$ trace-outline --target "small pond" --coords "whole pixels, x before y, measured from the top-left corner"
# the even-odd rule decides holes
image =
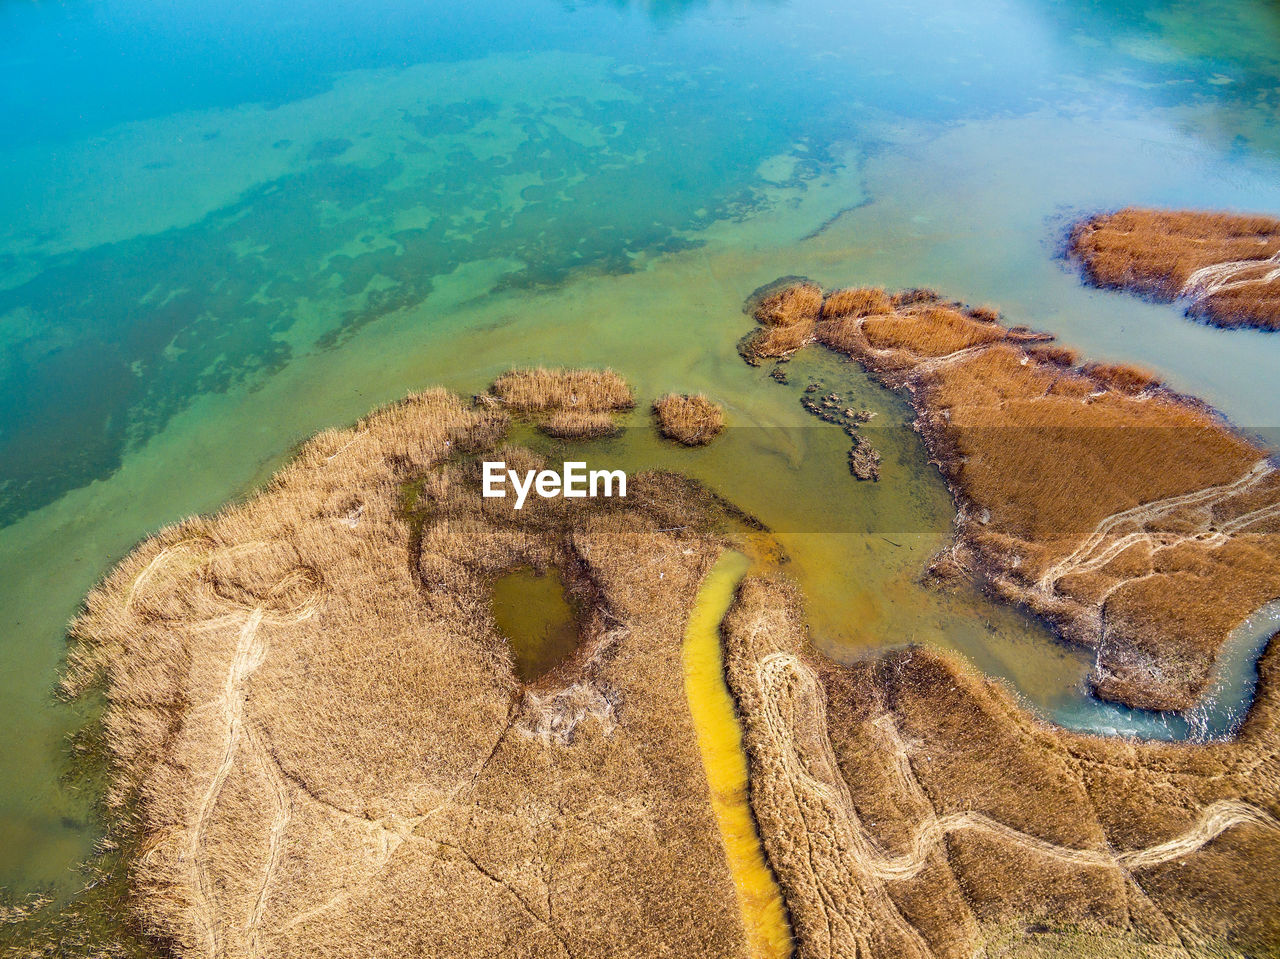
[[[510,644],[515,672],[524,683],[531,683],[568,658],[579,643],[578,612],[569,598],[563,578],[556,569],[541,571],[525,566],[503,574],[494,582],[492,598],[492,610],[498,631]]]

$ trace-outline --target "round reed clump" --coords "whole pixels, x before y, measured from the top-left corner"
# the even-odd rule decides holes
[[[722,431],[724,423],[722,408],[704,395],[668,394],[655,401],[653,409],[660,432],[667,437],[689,446],[706,445]]]

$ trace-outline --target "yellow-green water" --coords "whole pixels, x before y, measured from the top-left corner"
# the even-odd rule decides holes
[[[541,571],[526,567],[502,574],[493,584],[491,606],[498,632],[508,640],[517,675],[526,683],[534,681],[569,657],[578,643],[579,631],[573,607],[567,597],[563,579],[556,569]]]
[[[686,692],[713,806],[736,890],[751,959],[782,959],[792,954],[792,936],[780,890],[764,854],[748,798],[748,765],[735,706],[725,680],[720,625],[733,600],[739,582],[751,563],[742,553],[728,551],[722,554],[701,585],[686,627],[683,651]]]

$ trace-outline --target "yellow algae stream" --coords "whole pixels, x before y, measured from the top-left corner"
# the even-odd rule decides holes
[[[792,937],[779,886],[765,858],[748,801],[748,765],[734,703],[726,685],[719,627],[733,600],[735,589],[752,562],[740,552],[725,551],[708,574],[698,594],[685,633],[683,653],[686,692],[714,808],[737,891],[737,897],[752,959],[778,959],[792,955]]]

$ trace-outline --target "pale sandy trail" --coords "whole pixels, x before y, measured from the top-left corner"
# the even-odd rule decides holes
[[[223,753],[200,801],[191,831],[187,853],[194,899],[192,919],[210,957],[218,955],[219,938],[213,905],[213,893],[206,866],[203,845],[205,832],[223,786],[233,766],[245,729],[243,683],[265,658],[265,646],[256,638],[264,612],[259,606],[250,613],[241,629],[220,696],[216,701],[224,724]]]
[[[244,925],[250,955],[258,955],[258,929],[272,881],[281,860],[285,833],[293,811],[288,786],[247,720],[244,685],[265,659],[267,648],[259,631],[265,623],[298,623],[313,615],[319,604],[318,591],[312,591],[287,615],[268,615],[263,605],[209,621],[215,629],[244,616],[219,696],[197,708],[217,711],[210,723],[220,722],[222,731],[222,755],[198,803],[186,850],[193,897],[192,922],[208,956],[215,957],[221,950],[221,937],[215,916],[214,893],[207,866],[205,835],[224,785],[242,751],[253,755],[268,783],[268,797],[272,805],[272,818],[259,891]],[[291,573],[277,584],[277,590],[294,582],[299,574]]]
[[[803,843],[812,872],[809,878],[820,901],[828,933],[821,954],[850,959],[873,955],[874,922],[889,923],[910,947],[912,956],[927,957],[933,953],[919,931],[904,918],[882,882],[866,882],[874,856],[873,840],[862,827],[845,780],[841,775],[827,729],[825,707],[816,676],[794,656],[775,652],[756,663],[756,678],[760,687],[764,732],[772,742],[767,753],[781,764],[781,775],[766,773],[775,782],[761,785],[774,790],[802,824]],[[818,727],[812,740],[820,754],[802,757],[793,740],[793,716],[802,715]],[[816,778],[809,771],[812,766],[828,769],[831,781]],[[853,880],[863,905],[844,887]]]
[[[1058,845],[1017,830],[980,813],[966,811],[926,820],[915,833],[910,851],[902,856],[869,860],[870,872],[883,879],[893,881],[912,878],[925,866],[928,856],[948,834],[965,830],[975,830],[992,834],[1056,860],[1087,867],[1118,867],[1127,871],[1149,867],[1185,857],[1236,825],[1250,824],[1280,831],[1280,822],[1261,809],[1239,800],[1221,800],[1204,808],[1196,824],[1185,832],[1169,840],[1149,847],[1119,853],[1105,849],[1081,849]]]
[[[1196,270],[1188,276],[1179,293],[1197,303],[1221,291],[1255,285],[1267,285],[1280,280],[1280,265],[1258,276],[1243,278],[1243,274],[1264,268],[1272,264],[1280,264],[1280,253],[1265,259],[1249,259],[1223,262],[1209,265]]]
[[[985,351],[999,341],[981,343],[945,354],[923,359],[916,359],[914,354],[907,349],[891,347],[873,347],[864,329],[866,320],[874,317],[861,317],[855,321],[855,330],[863,340],[862,347],[867,353],[885,361],[906,360],[908,365],[902,372],[914,378],[934,371]]]
[[[273,811],[266,858],[262,870],[258,893],[245,924],[246,941],[248,954],[255,959],[260,954],[259,927],[266,905],[272,881],[283,857],[285,833],[292,818],[292,802],[287,782],[281,774],[274,761],[263,745],[251,723],[246,730],[246,743],[250,751],[256,758],[263,777],[268,782],[268,789]]]
[[[846,785],[816,779],[810,769],[824,767],[839,776],[824,724],[816,735],[820,757],[805,758],[797,749],[788,716],[796,711],[796,698],[818,695],[818,679],[797,657],[784,653],[773,653],[757,664],[756,677],[764,704],[762,723],[791,790],[822,797],[828,806],[842,810],[840,825],[854,834],[854,841],[848,845],[856,871],[887,881],[902,881],[916,876],[948,834],[966,830],[981,831],[1053,859],[1086,867],[1110,867],[1130,871],[1184,858],[1229,829],[1246,824],[1280,832],[1280,821],[1265,811],[1242,800],[1220,800],[1202,808],[1195,825],[1179,835],[1144,848],[1118,852],[1108,848],[1082,849],[1060,845],[1020,831],[974,810],[925,817],[916,830],[907,852],[896,856],[881,855],[874,839],[866,833],[853,809]],[[878,724],[898,747],[894,751],[897,769],[909,790],[932,810],[910,767],[908,751],[891,722]]]
[[[177,554],[189,551],[197,541],[195,538],[181,541],[161,549],[134,579],[131,585],[124,609],[126,613],[131,610],[138,592],[160,568],[166,565]]]
[[[1051,591],[1059,580],[1070,574],[1102,568],[1131,545],[1145,541],[1168,546],[1195,539],[1224,541],[1240,528],[1272,514],[1280,504],[1270,504],[1228,521],[1231,531],[1211,530],[1212,521],[1209,511],[1215,506],[1235,496],[1249,492],[1276,471],[1267,459],[1261,459],[1237,479],[1229,483],[1211,486],[1118,511],[1099,522],[1093,531],[1068,555],[1047,569],[1037,580],[1037,589]],[[1146,526],[1183,508],[1204,510],[1204,520],[1197,528],[1187,533],[1169,534],[1151,533]],[[1118,532],[1124,525],[1137,528],[1125,533]]]
[[[1239,825],[1249,824],[1272,830],[1280,830],[1280,821],[1257,807],[1240,800],[1221,800],[1204,808],[1196,825],[1177,837],[1149,847],[1118,854],[1117,859],[1126,869],[1137,869],[1174,860],[1188,855],[1229,829]]]

